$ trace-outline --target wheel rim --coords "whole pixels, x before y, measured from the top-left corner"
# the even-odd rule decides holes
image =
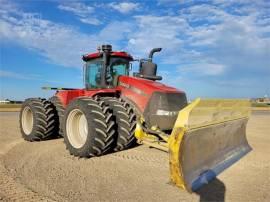
[[[73,109],[69,114],[67,118],[66,127],[67,136],[70,143],[73,147],[77,148],[81,148],[85,143],[87,138],[88,132],[88,125],[87,120],[83,112],[78,109]]]
[[[31,133],[33,129],[33,113],[30,107],[26,106],[23,110],[22,115],[22,128],[25,134],[27,135],[31,134]]]

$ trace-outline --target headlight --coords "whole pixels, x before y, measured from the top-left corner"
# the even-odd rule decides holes
[[[165,116],[174,116],[178,115],[179,111],[169,111],[158,109],[156,113],[156,115]]]

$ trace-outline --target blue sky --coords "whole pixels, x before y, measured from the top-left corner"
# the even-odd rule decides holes
[[[185,91],[190,99],[197,97],[216,97],[229,98],[270,96],[270,1],[254,0],[225,0],[201,1],[183,0],[113,1],[62,1],[58,0],[36,1],[16,1],[0,0],[0,99],[23,99],[29,97],[50,97],[54,92],[41,90],[41,86],[72,87],[83,87],[82,76],[82,66],[81,55],[95,51],[98,45],[106,43],[112,44],[114,49],[127,51],[137,58],[145,57],[150,49],[154,47],[163,47],[162,52],[155,55],[155,62],[159,64],[159,74],[163,76],[165,83],[176,87]],[[137,64],[134,64],[134,72],[137,68]]]

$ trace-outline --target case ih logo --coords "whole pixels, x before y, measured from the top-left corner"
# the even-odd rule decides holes
[[[125,87],[126,88],[130,88],[130,85],[122,82],[119,82],[119,85]]]
[[[119,82],[119,85],[124,87],[125,88],[126,88],[140,95],[147,96],[147,94],[143,91],[138,88],[135,88],[135,87],[125,83],[121,82]]]

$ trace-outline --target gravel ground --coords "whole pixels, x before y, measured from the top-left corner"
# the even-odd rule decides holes
[[[91,159],[80,159],[70,156],[66,150],[62,139],[51,140],[42,142],[36,142],[32,143],[23,141],[20,135],[18,123],[18,113],[14,112],[0,112],[0,201],[98,201],[238,201],[270,201],[270,123],[270,112],[259,111],[253,113],[248,124],[247,134],[249,142],[253,149],[247,156],[218,176],[218,178],[204,187],[196,193],[190,194],[177,188],[169,183],[168,154],[145,146],[139,146],[129,150]]]

